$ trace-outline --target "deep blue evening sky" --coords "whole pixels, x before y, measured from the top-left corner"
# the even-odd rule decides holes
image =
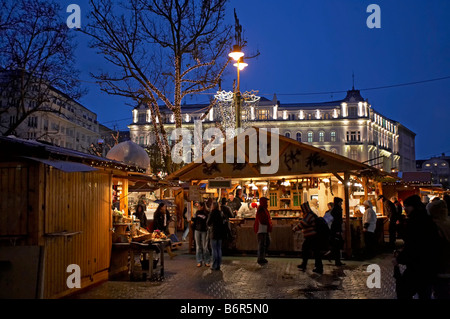
[[[230,0],[227,19],[234,24],[233,8],[237,8],[238,17],[244,29],[244,35],[248,43],[247,52],[261,51],[259,58],[248,61],[249,67],[243,71],[241,79],[241,90],[259,90],[260,94],[270,99],[275,92],[281,102],[321,102],[345,97],[345,93],[304,96],[293,96],[284,94],[338,91],[352,89],[352,70],[355,74],[355,88],[362,90],[362,96],[368,99],[372,107],[391,119],[397,120],[416,133],[416,159],[445,152],[450,153],[449,127],[450,123],[450,79],[422,84],[394,88],[366,91],[362,89],[450,76],[450,1],[446,0],[319,0],[284,0],[280,1],[264,0]],[[131,120],[131,107],[125,105],[126,99],[106,95],[94,84],[84,82],[90,92],[79,101],[98,114],[98,120],[111,128],[116,122],[120,129],[126,129]],[[89,77],[89,71],[94,71],[103,65],[108,68],[103,58],[87,47],[85,37],[80,37],[77,51],[77,61],[84,81],[93,81]],[[369,29],[366,25],[367,14],[366,9],[373,2],[381,7],[381,29]],[[60,2],[64,7],[71,3],[80,4],[84,16],[90,9],[87,0],[65,0]],[[222,87],[231,91],[231,82],[236,72],[231,65]],[[198,102],[206,102],[207,97],[201,97]]]

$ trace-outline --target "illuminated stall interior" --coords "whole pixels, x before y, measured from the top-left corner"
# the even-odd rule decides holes
[[[256,241],[253,231],[254,216],[257,210],[251,206],[252,202],[258,203],[260,197],[267,197],[274,225],[272,251],[298,251],[301,246],[302,238],[294,237],[302,234],[292,234],[290,227],[300,219],[301,204],[308,201],[312,207],[313,198],[319,202],[318,213],[322,217],[327,209],[327,203],[332,202],[334,197],[341,197],[344,201],[345,229],[351,229],[351,219],[359,217],[364,210],[361,205],[364,200],[371,199],[375,210],[379,204],[376,200],[377,195],[382,194],[382,184],[376,181],[386,173],[369,166],[342,156],[281,136],[267,132],[267,148],[274,152],[273,161],[277,168],[275,173],[263,174],[264,168],[272,164],[262,164],[258,157],[255,161],[254,150],[248,145],[257,145],[262,130],[253,128],[219,146],[211,153],[204,155],[201,162],[188,164],[183,168],[169,176],[168,180],[190,183],[190,193],[196,193],[195,197],[190,198],[191,201],[209,198],[225,198],[230,193],[237,194],[241,193],[245,203],[232,221],[235,226],[236,238],[232,248],[238,250],[256,250]],[[210,160],[222,157],[224,162],[232,144],[234,148],[234,163],[220,163]],[[352,245],[348,244],[344,251],[351,256]],[[347,243],[352,243],[351,232],[346,232]],[[381,217],[382,208],[377,210]],[[239,157],[246,160],[239,162]],[[272,141],[278,141],[276,146]]]

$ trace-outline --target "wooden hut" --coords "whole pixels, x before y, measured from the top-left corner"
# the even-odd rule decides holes
[[[373,184],[372,193],[382,194],[381,183],[376,182],[376,177],[384,176],[388,174],[366,164],[294,140],[268,131],[256,128],[252,128],[216,147],[212,152],[204,154],[201,160],[196,160],[170,175],[166,180],[188,182],[194,187],[202,184],[216,184],[222,180],[230,180],[232,187],[224,187],[226,192],[235,189],[237,185],[247,182],[262,182],[266,184],[268,190],[265,196],[269,198],[269,210],[286,212],[279,202],[285,201],[290,203],[288,211],[299,210],[302,202],[310,200],[300,188],[303,180],[314,181],[328,179],[328,187],[322,187],[321,195],[324,204],[332,200],[335,195],[344,198],[345,230],[351,230],[350,209],[351,179],[359,181],[363,187],[364,200],[368,199],[369,187],[369,181]],[[270,185],[274,182],[278,182],[292,180],[299,187],[291,189],[289,198],[282,198],[279,190],[270,191]],[[345,251],[347,256],[352,256],[352,240],[350,231],[345,231],[346,244]],[[290,226],[283,220],[280,227],[285,227],[279,231],[281,235],[290,234]],[[242,241],[248,243],[254,238],[251,222],[247,225],[249,236]],[[265,173],[264,168],[272,165],[276,166],[275,172]],[[284,245],[287,241],[280,237],[279,243]],[[262,140],[261,132],[266,132],[266,136]],[[272,163],[266,159],[270,153]],[[272,144],[273,137],[278,145]],[[275,237],[273,242],[275,245],[277,241]],[[263,193],[260,188],[258,193]],[[331,186],[335,190],[334,195]]]
[[[85,288],[91,285],[107,279],[110,266],[112,229],[112,212],[111,207],[114,181],[123,181],[123,190],[119,207],[127,213],[126,182],[130,175],[136,176],[145,173],[144,169],[119,162],[63,148],[15,138],[0,137],[0,264],[4,265],[0,283],[0,298],[58,298],[76,292],[79,288],[72,288],[67,278],[75,273],[71,265],[78,265],[80,270],[81,288]]]

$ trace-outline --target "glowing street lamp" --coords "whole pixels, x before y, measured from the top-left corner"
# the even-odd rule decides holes
[[[228,56],[234,60],[235,61],[239,61],[243,56],[244,58],[244,54],[241,50],[241,47],[239,45],[235,45],[233,46],[233,50],[234,51],[230,52]]]

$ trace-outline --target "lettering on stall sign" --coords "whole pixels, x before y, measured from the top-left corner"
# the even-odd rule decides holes
[[[66,281],[67,286],[69,289],[76,288],[81,288],[81,271],[79,265],[75,264],[69,264],[67,268],[66,273],[71,273],[68,277]]]
[[[369,275],[366,282],[368,288],[372,289],[373,288],[381,288],[381,273],[380,266],[376,264],[372,264],[367,267],[367,272],[371,272],[372,274]]]
[[[70,4],[67,8],[66,13],[71,13],[68,17],[66,21],[67,27],[71,29],[76,28],[81,28],[81,9],[79,5],[75,4]]]

